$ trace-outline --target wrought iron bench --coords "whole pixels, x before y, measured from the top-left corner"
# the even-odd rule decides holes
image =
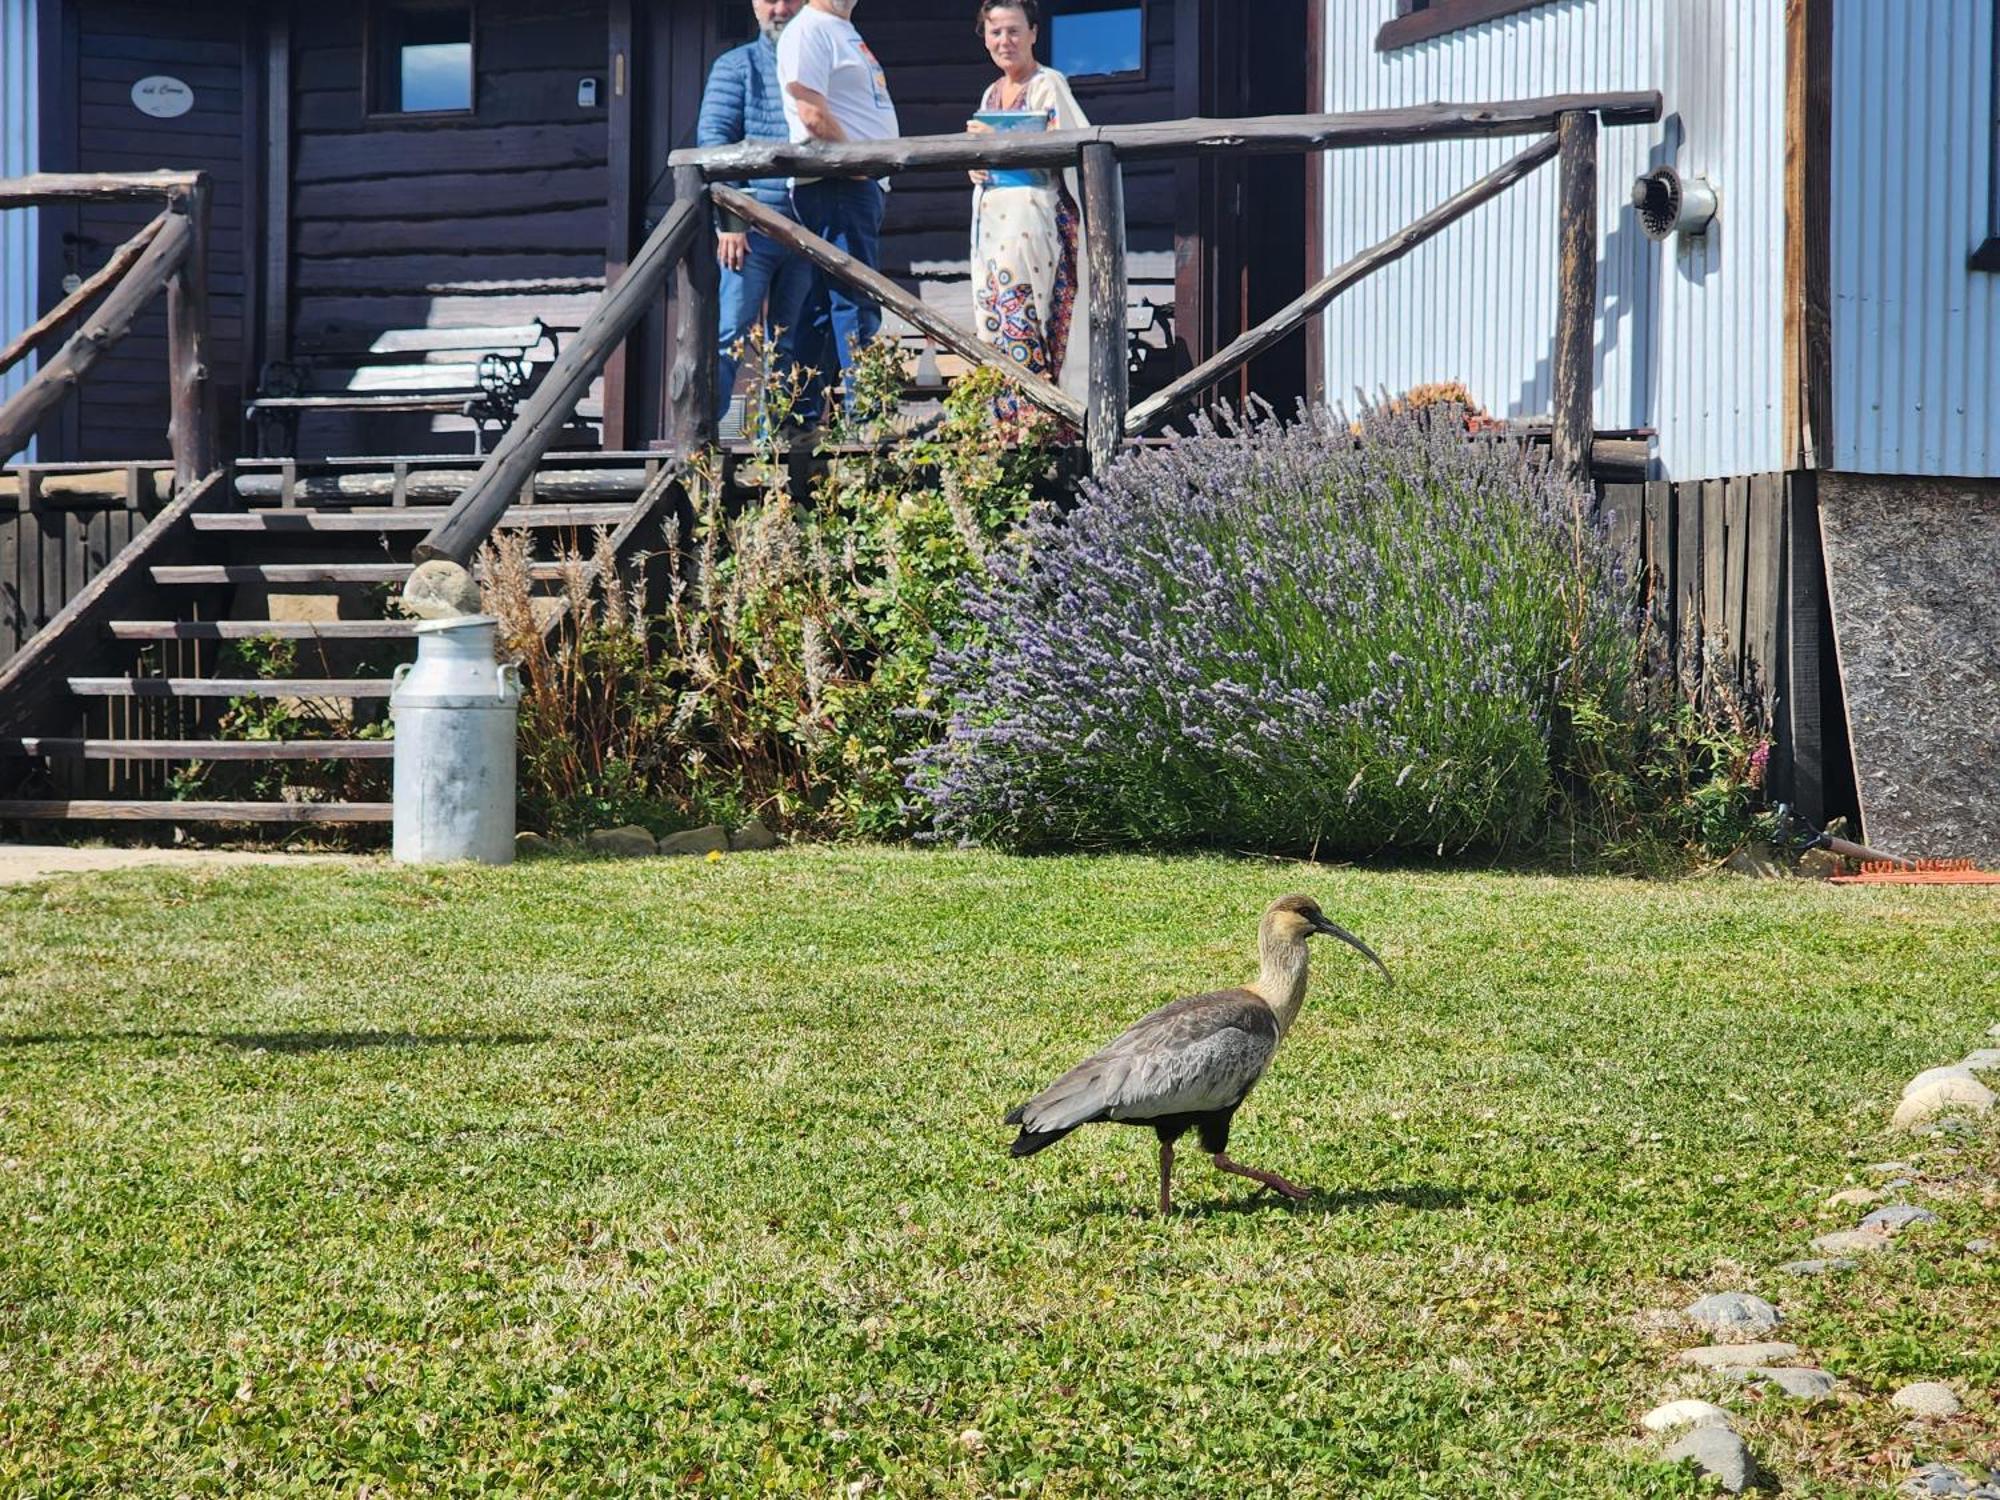
[[[295,451],[299,418],[305,412],[347,411],[369,413],[428,412],[462,415],[473,422],[475,451],[484,453],[488,429],[504,433],[534,383],[537,368],[552,362],[558,352],[556,335],[538,319],[523,324],[452,329],[407,329],[384,332],[364,351],[324,353],[296,360],[274,361],[266,367],[258,395],[245,406],[246,422],[256,430],[259,456],[269,456],[273,429],[282,435],[285,454]],[[545,347],[546,357],[534,358]]]

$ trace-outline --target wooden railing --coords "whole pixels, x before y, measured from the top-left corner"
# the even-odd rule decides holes
[[[78,317],[101,294],[103,300],[76,331],[0,409],[0,461],[21,452],[44,419],[131,330],[138,317],[164,291],[168,298],[168,343],[171,414],[169,434],[177,490],[186,490],[216,469],[219,452],[211,387],[208,303],[209,184],[205,173],[162,172],[150,174],[43,174],[0,181],[0,209],[85,201],[164,200],[161,213],[115,251],[106,264],[0,352],[0,373],[4,373]]]
[[[675,205],[577,336],[475,479],[416,553],[466,564],[509,506],[592,380],[677,273],[675,351],[668,386],[672,446],[685,457],[714,441],[719,317],[712,209],[718,203],[974,364],[998,366],[1028,402],[1082,432],[1093,470],[1110,463],[1126,440],[1152,432],[1212,386],[1298,330],[1342,293],[1552,160],[1560,158],[1558,308],[1554,347],[1553,456],[1566,471],[1584,473],[1590,456],[1593,326],[1596,304],[1598,128],[1656,122],[1663,112],[1658,92],[1562,95],[1498,104],[1437,105],[1370,112],[1171,122],[1004,136],[961,134],[842,144],[753,143],[673,153]],[[1138,406],[1128,403],[1123,162],[1194,155],[1296,153],[1518,134],[1541,139],[1409,226],[1346,262],[1289,305]],[[1089,400],[1081,406],[1047,380],[1032,375],[889,279],[728,184],[780,176],[875,178],[911,170],[1072,168],[1080,171],[1089,311]]]

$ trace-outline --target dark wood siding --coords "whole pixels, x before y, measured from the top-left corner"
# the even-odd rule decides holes
[[[76,0],[78,79],[73,99],[77,169],[87,171],[203,170],[213,178],[210,290],[216,399],[225,416],[239,401],[244,356],[246,273],[246,154],[244,9],[231,3],[140,3],[136,0]],[[151,458],[166,454],[168,419],[165,306],[162,298],[80,387],[69,456],[91,459]],[[74,212],[75,241],[55,275],[72,269],[87,276],[158,211],[158,204],[90,204]],[[177,119],[161,120],[143,115],[132,102],[132,84],[155,73],[175,76],[194,89],[193,110]]]
[[[564,332],[578,327],[602,290],[606,256],[608,45],[606,0],[477,0],[475,110],[468,116],[406,120],[363,113],[363,5],[300,2],[292,11],[293,129],[291,212],[291,355],[328,362],[393,328],[499,325],[539,317]],[[300,452],[459,451],[469,444],[469,427],[458,418],[329,415],[302,424]],[[598,106],[578,106],[578,81],[600,79]]]

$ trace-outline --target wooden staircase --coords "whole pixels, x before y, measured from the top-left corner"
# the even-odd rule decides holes
[[[288,465],[275,485],[268,465],[215,474],[178,496],[0,672],[0,824],[68,821],[320,825],[382,824],[392,820],[387,709],[395,665],[414,658],[414,621],[384,617],[413,566],[409,549],[445,515],[447,482],[416,483],[405,460],[383,471],[299,478]],[[537,476],[501,523],[533,538],[533,576],[544,593],[561,578],[564,551],[590,556],[600,527],[625,556],[668,502],[679,470],[662,456],[596,456],[586,483],[562,471]],[[579,488],[594,492],[586,499],[555,498]]]

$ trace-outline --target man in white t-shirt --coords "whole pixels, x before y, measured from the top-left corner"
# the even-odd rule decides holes
[[[899,123],[883,70],[850,20],[858,0],[812,0],[783,31],[778,44],[777,75],[793,143],[884,140],[899,136]],[[868,179],[797,177],[793,183],[794,212],[799,224],[871,268],[877,267],[886,188]],[[826,289],[833,344],[843,374],[850,373],[855,352],[875,338],[882,320],[878,304],[828,277]]]

